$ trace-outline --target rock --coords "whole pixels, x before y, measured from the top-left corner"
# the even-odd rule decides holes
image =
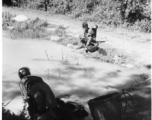
[[[27,21],[29,18],[27,16],[23,15],[18,15],[12,19],[16,21],[18,22],[20,22]]]
[[[122,64],[123,67],[127,67],[128,68],[133,69],[135,66],[131,64]]]
[[[126,64],[128,65],[124,65],[128,68],[133,69],[134,67],[134,65],[130,64]]]
[[[122,59],[117,55],[115,55],[114,58],[114,60],[117,60]]]
[[[125,64],[121,64],[123,68],[124,66],[125,68]]]
[[[118,55],[115,55],[113,59],[114,59],[114,63],[118,63],[121,59]]]
[[[57,28],[46,28],[48,32],[54,32],[56,29]]]
[[[51,36],[51,40],[54,41],[59,41],[60,39],[60,37],[56,36]]]
[[[68,42],[67,47],[73,48],[73,46],[70,42],[69,44]]]
[[[6,27],[9,29],[7,30],[13,30],[15,28],[11,26]]]

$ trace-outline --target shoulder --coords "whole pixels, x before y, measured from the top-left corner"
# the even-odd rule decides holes
[[[22,79],[25,79],[26,81],[37,82],[43,82],[42,78],[37,76],[33,76],[29,75],[31,76],[27,76]]]
[[[35,79],[42,79],[42,78],[38,76],[29,75],[24,78]]]

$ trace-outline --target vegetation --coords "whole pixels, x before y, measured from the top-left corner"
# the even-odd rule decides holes
[[[2,120],[28,120],[28,118],[25,117],[25,114],[23,113],[23,111],[19,115],[17,115],[13,113],[10,110],[6,109],[4,106],[2,107]],[[25,111],[24,112],[25,112]]]
[[[7,27],[8,25],[13,26],[13,29],[11,30],[10,31],[12,37],[15,38],[47,38],[47,36],[49,40],[51,36],[51,39],[51,40],[66,46],[71,44],[74,47],[73,45],[77,45],[75,47],[79,44],[79,38],[77,38],[67,34],[66,32],[66,28],[65,27],[60,25],[61,26],[54,26],[56,27],[55,31],[47,31],[47,28],[48,26],[53,27],[50,25],[45,21],[41,20],[38,18],[34,19],[36,20],[31,20],[23,22],[15,22],[11,19],[16,15],[13,15],[8,12],[3,12],[3,29],[7,29]],[[90,56],[94,58],[99,59],[102,61],[103,61],[120,65],[131,63],[133,63],[133,59],[128,55],[124,55],[119,52],[115,49],[111,48],[105,48],[103,49],[101,48],[97,51],[99,52],[91,53]],[[53,40],[53,38],[52,36],[57,36],[58,38],[57,40]],[[143,26],[142,28],[144,28]]]
[[[53,34],[58,36],[61,38],[57,41],[55,42],[59,43],[63,45],[66,45],[70,43],[70,44],[74,45],[78,45],[79,41],[79,39],[70,35],[69,36],[66,32],[66,28],[62,27],[64,26],[59,26],[54,32]]]
[[[72,16],[74,18],[78,18],[82,20],[84,20],[98,22],[100,25],[113,26],[117,27],[120,26],[128,28],[135,30],[138,30],[144,32],[151,32],[151,10],[150,5],[151,1],[149,0],[3,0],[3,4],[5,4],[28,8],[43,10],[51,12],[52,11],[56,14],[68,14]]]
[[[46,21],[43,21],[38,18],[34,19],[36,20],[27,21],[27,22],[18,23],[18,22],[14,24],[13,28],[14,26],[14,28],[11,32],[13,36],[13,37],[24,38],[43,38],[47,36],[48,34],[46,29],[47,23]]]
[[[50,32],[47,32],[46,28],[48,24],[47,21],[41,20],[38,18],[37,18],[33,20],[29,20],[22,22],[17,22],[13,20],[13,17],[15,17],[15,15],[13,15],[8,12],[3,12],[2,16],[3,22],[3,30],[9,29],[9,27],[13,27],[10,30],[10,31],[12,38],[42,38],[46,37],[49,33]]]

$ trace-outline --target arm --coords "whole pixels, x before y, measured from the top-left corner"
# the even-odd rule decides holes
[[[21,94],[24,102],[25,101],[26,102],[29,97],[28,98],[27,93],[24,86],[23,86],[22,82],[19,83]]]
[[[91,35],[90,37],[88,37],[87,43],[85,47],[86,49],[90,43],[92,39]]]
[[[89,29],[87,36],[87,43],[85,47],[86,49],[90,43],[92,39],[93,32],[92,29]]]

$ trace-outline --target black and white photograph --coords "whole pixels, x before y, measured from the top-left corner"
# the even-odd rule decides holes
[[[151,120],[151,5],[151,0],[1,0],[2,20],[1,39],[2,45],[2,78],[2,120]]]

